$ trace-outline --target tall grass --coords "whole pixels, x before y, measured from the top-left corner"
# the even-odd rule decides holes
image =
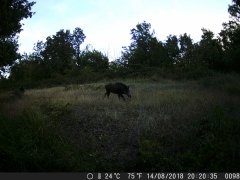
[[[108,98],[104,98],[104,83],[97,83],[81,85],[72,85],[42,89],[36,89],[28,90],[22,99],[18,99],[12,102],[7,102],[0,108],[1,118],[0,125],[5,130],[0,132],[0,142],[1,170],[6,171],[235,171],[239,170],[240,127],[239,123],[240,107],[240,98],[238,90],[236,78],[232,78],[232,82],[226,81],[218,88],[213,84],[219,81],[215,79],[192,81],[181,81],[159,80],[155,81],[139,79],[125,81],[130,85],[132,93],[132,99],[125,102],[118,99],[116,95],[112,95]],[[233,87],[230,91],[228,87]]]

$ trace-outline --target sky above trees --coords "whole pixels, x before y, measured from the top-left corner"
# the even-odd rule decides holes
[[[194,41],[199,41],[202,34],[201,28],[209,29],[217,35],[222,28],[222,23],[228,21],[229,15],[227,10],[231,0],[157,0],[123,0],[119,1],[111,0],[41,0],[34,0],[37,2],[33,7],[33,11],[37,13],[30,19],[23,20],[24,25],[23,30],[19,36],[19,41],[20,45],[19,50],[21,53],[26,52],[32,52],[34,44],[39,40],[45,41],[46,37],[54,34],[61,29],[68,29],[72,31],[75,27],[81,27],[86,37],[85,41],[81,48],[88,44],[108,55],[110,60],[119,57],[122,50],[122,46],[128,46],[131,40],[130,30],[136,26],[136,24],[145,21],[151,23],[152,27],[155,31],[155,36],[161,40],[166,40],[168,35],[172,34],[177,36],[185,33],[190,34]]]

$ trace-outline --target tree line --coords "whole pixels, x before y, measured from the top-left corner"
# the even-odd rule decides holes
[[[194,43],[190,36],[186,33],[179,36],[173,35],[169,35],[165,41],[160,41],[155,35],[150,23],[145,21],[137,24],[135,28],[131,29],[131,45],[123,47],[122,56],[115,60],[110,62],[107,56],[101,52],[88,46],[84,50],[80,51],[80,45],[85,41],[86,36],[80,27],[76,27],[73,31],[61,29],[54,35],[47,37],[45,41],[38,41],[34,46],[34,51],[30,54],[18,54],[18,48],[17,35],[21,30],[22,24],[19,22],[24,18],[32,17],[31,7],[36,3],[25,0],[3,0],[3,4],[0,8],[0,65],[2,73],[7,65],[11,67],[11,72],[8,80],[16,82],[27,82],[31,83],[49,79],[61,80],[66,79],[85,81],[95,80],[107,77],[111,77],[146,76],[154,74],[158,74],[163,75],[170,71],[173,74],[179,75],[190,71],[190,77],[200,76],[205,73],[210,71],[231,72],[240,72],[240,0],[232,0],[232,4],[228,6],[228,11],[231,17],[228,22],[223,23],[223,28],[217,36],[210,30],[203,28],[200,42]]]

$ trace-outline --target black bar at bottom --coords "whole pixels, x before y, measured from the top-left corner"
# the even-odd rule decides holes
[[[2,173],[4,172],[0,173],[0,180],[6,180],[11,179],[22,180],[20,179],[27,180],[82,180],[240,180],[240,172],[232,173],[210,173],[198,172],[200,173],[190,172],[185,173],[177,172],[144,172],[146,173],[138,172],[125,172],[121,173],[117,172],[109,172],[79,173]]]

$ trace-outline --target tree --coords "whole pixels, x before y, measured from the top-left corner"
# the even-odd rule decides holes
[[[84,67],[89,67],[95,72],[105,72],[108,68],[108,61],[109,63],[108,57],[104,55],[99,51],[95,50],[95,49],[91,51],[88,49],[87,49],[81,53],[81,57],[80,55],[78,66],[79,65],[81,69],[86,68]]]
[[[77,26],[73,32],[72,39],[72,43],[74,50],[75,48],[75,54],[77,60],[80,56],[80,46],[84,41],[85,37],[86,38],[85,34],[84,34],[82,29],[78,27]]]
[[[222,61],[223,52],[221,44],[219,39],[214,38],[214,33],[211,31],[203,28],[202,31],[203,32],[201,41],[200,41],[198,46],[197,49],[197,53],[195,57],[201,65],[203,65],[211,69],[220,70],[222,70],[224,65]]]
[[[31,18],[34,13],[30,11],[32,7],[35,3],[36,2],[29,2],[26,0],[1,0],[0,13],[0,67],[2,67],[9,64],[9,65],[13,63],[19,55],[17,52],[18,48],[17,39],[16,34],[21,32],[22,28],[21,20],[25,18]]]
[[[18,48],[17,37],[11,36],[13,37],[4,38],[0,38],[0,67],[6,66],[12,64],[15,60],[19,58],[20,56],[17,52]]]
[[[9,79],[19,82],[23,82],[29,85],[31,85],[27,83],[35,83],[35,82],[43,79],[46,78],[47,73],[44,68],[43,64],[42,64],[38,61],[36,61],[32,55],[25,55],[23,56],[22,56],[19,62],[12,65],[11,72]]]
[[[239,22],[240,16],[240,0],[232,0],[233,4],[231,5],[229,5],[228,11],[230,15],[234,18],[235,18],[235,20]]]
[[[232,0],[232,2],[233,4],[229,6],[228,11],[232,17],[232,21],[231,19],[228,23],[223,23],[223,29],[220,33],[220,36],[223,44],[224,52],[224,61],[226,62],[227,68],[230,71],[235,71],[240,72],[240,59],[239,61],[240,53],[240,6],[240,1],[238,0]]]
[[[149,45],[151,40],[152,42],[154,37],[153,36],[154,34],[155,33],[150,31],[151,27],[151,24],[144,21],[143,23],[139,24],[136,25],[136,28],[133,28],[131,31],[132,38],[130,39],[133,41],[129,47],[127,48],[125,48],[125,54],[123,54],[128,62],[129,65],[135,68],[138,66],[146,65],[149,58],[149,50],[150,52]]]
[[[181,53],[179,46],[179,41],[177,37],[178,36],[173,35],[169,35],[167,38],[166,43],[164,45],[168,53],[168,55],[170,59],[172,64],[177,63],[180,57],[180,51]]]
[[[44,60],[45,64],[49,67],[49,71],[54,72],[61,74],[65,74],[67,69],[70,69],[73,64],[73,59],[75,51],[71,42],[72,42],[72,36],[69,30],[63,31],[65,30],[61,30],[51,37],[47,37],[44,50],[42,53]]]
[[[81,29],[82,28],[75,28],[75,29],[72,34],[69,30],[64,30],[62,29],[58,31],[55,35],[49,36],[46,38],[46,42],[40,41],[37,42],[34,46],[34,50],[32,54],[30,54],[28,59],[31,59],[31,61],[38,61],[35,63],[31,63],[34,64],[38,64],[40,69],[45,71],[43,75],[43,77],[48,78],[52,77],[52,75],[58,75],[56,74],[64,75],[73,71],[74,67],[77,69],[77,63],[79,62],[80,52],[80,46],[86,37]],[[79,56],[78,58],[75,56]]]
[[[33,51],[32,55],[35,60],[40,60],[38,61],[45,59],[43,57],[43,53],[46,47],[45,48],[46,44],[42,41],[38,41],[35,45],[34,43],[34,49],[33,47],[34,53]]]
[[[34,2],[28,2],[28,0],[1,0],[0,13],[0,37],[9,37],[13,35],[16,35],[16,33],[20,33],[22,25],[21,23],[20,23],[22,19],[30,17],[31,18],[34,13],[32,12],[31,11],[32,6],[36,3]]]
[[[128,65],[131,69],[136,70],[140,70],[144,67],[152,67],[161,65],[166,59],[166,55],[165,50],[162,43],[158,41],[156,37],[154,37],[154,31],[151,31],[151,24],[144,21],[145,22],[136,25],[136,27],[131,30],[132,39],[131,37],[132,42],[129,47],[124,47],[123,46],[124,50],[122,53],[122,59],[127,62]]]
[[[182,35],[180,35],[179,39],[180,47],[180,51],[181,61],[186,65],[193,63],[193,56],[194,46],[193,41],[190,36],[185,33]]]

